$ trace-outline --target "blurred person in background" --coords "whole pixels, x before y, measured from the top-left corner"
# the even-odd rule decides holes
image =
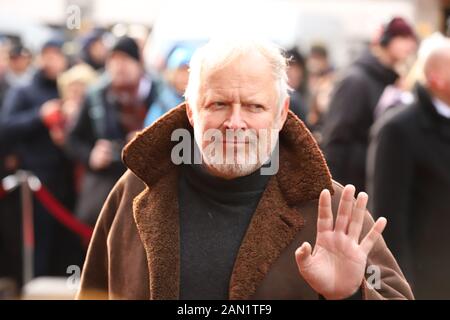
[[[323,76],[333,72],[335,70],[331,64],[327,47],[323,44],[313,44],[310,49],[310,51],[307,59],[308,77],[307,79],[308,83],[308,87],[313,91],[317,91],[318,82],[320,82]]]
[[[8,63],[9,57],[8,53],[10,44],[6,37],[4,37],[0,35],[0,107],[1,105],[5,95],[8,88],[8,85],[5,77],[8,67]]]
[[[85,63],[91,67],[99,73],[103,72],[108,52],[107,48],[103,39],[104,31],[98,29],[94,29],[80,39],[80,43],[81,49],[79,57],[81,61]]]
[[[353,183],[359,191],[365,190],[366,157],[369,140],[369,132],[374,120],[374,111],[385,88],[396,81],[399,75],[396,69],[415,53],[417,48],[417,37],[411,26],[403,18],[397,17],[391,20],[384,28],[378,41],[370,48],[361,55],[349,69],[337,85],[331,98],[328,112],[325,117],[322,131],[323,137],[322,143],[327,161],[334,178],[344,184]]]
[[[83,221],[93,226],[108,194],[116,182],[126,170],[121,160],[121,151],[123,146],[134,137],[135,133],[143,128],[144,120],[150,106],[155,100],[157,93],[157,86],[155,81],[145,72],[139,48],[135,40],[129,37],[121,37],[114,45],[108,55],[105,67],[107,76],[89,90],[77,119],[69,133],[66,149],[75,161],[79,161],[85,166],[86,170],[81,187],[81,192],[75,210],[78,217]]]
[[[20,169],[28,170],[37,176],[49,191],[66,207],[71,210],[74,200],[72,164],[66,156],[62,148],[62,142],[59,136],[53,134],[52,125],[55,115],[60,109],[60,105],[57,84],[57,78],[67,68],[67,60],[62,50],[63,42],[58,39],[50,39],[42,46],[38,59],[38,69],[30,83],[24,86],[15,87],[9,90],[3,104],[1,121],[2,133],[14,146],[13,150],[18,156]],[[79,238],[60,225],[40,203],[35,200],[34,209],[35,253],[34,276],[51,275],[64,275],[68,265],[79,264],[82,260],[82,253]]]
[[[79,64],[74,66],[60,75],[57,80],[58,88],[61,98],[61,107],[53,127],[56,132],[63,137],[64,143],[68,134],[74,126],[75,124],[87,93],[88,88],[93,85],[98,81],[98,74],[89,66],[85,64]],[[84,174],[84,167],[82,163],[74,161],[74,182],[76,194],[79,194],[81,189],[81,184]]]
[[[307,117],[307,122],[312,133],[320,145],[322,141],[322,134],[321,134],[324,116],[327,113],[335,80],[335,72],[329,60],[329,54],[327,48],[321,44],[316,44],[311,47],[307,62],[309,72],[308,81],[310,92],[309,109]]]
[[[89,87],[95,84],[98,79],[98,74],[85,64],[79,64],[72,67],[60,75],[57,80],[58,88],[61,99],[61,106],[62,118],[64,119],[65,131],[70,130],[74,125],[80,111]]]
[[[390,223],[385,232],[385,239],[398,260],[408,279],[412,284],[416,297],[420,299],[450,299],[450,279],[448,275],[450,268],[450,236],[448,229],[450,222],[450,202],[448,198],[450,194],[450,40],[447,38],[445,43],[432,50],[425,62],[424,69],[425,79],[422,84],[417,84],[415,90],[415,101],[411,106],[396,108],[384,115],[373,127],[372,138],[368,154],[368,190],[372,196],[370,206],[375,216],[386,216]]]
[[[306,116],[308,107],[307,98],[308,100],[307,80],[306,82],[307,76],[306,63],[305,59],[301,53],[299,52],[298,48],[294,47],[286,51],[285,55],[288,59],[288,64],[289,62],[287,73],[288,79],[288,83],[292,91],[290,91],[290,108],[302,121],[306,122]]]
[[[25,85],[30,82],[34,73],[34,69],[32,66],[32,61],[33,57],[31,51],[19,43],[14,45],[9,52],[9,58],[8,69],[5,76],[8,83],[11,87],[21,85]]]
[[[158,94],[155,101],[151,106],[145,120],[145,127],[150,125],[161,116],[184,101],[183,95],[185,91],[188,80],[188,69],[190,60],[194,51],[194,48],[186,45],[175,46],[169,53],[166,63],[166,68],[164,72],[165,81],[160,84]]]
[[[12,284],[12,286],[17,288],[21,286],[22,278],[21,234],[20,229],[21,224],[20,205],[20,190],[15,190],[0,197],[0,282],[5,281]],[[7,176],[15,172],[18,166],[17,156],[11,150],[13,145],[2,131],[1,125],[0,128],[0,181]],[[6,38],[0,37],[0,120],[2,116],[2,101],[10,87],[10,85],[6,78],[6,74],[8,73],[9,61],[10,42]],[[2,296],[2,290],[8,290],[0,285],[0,296]]]

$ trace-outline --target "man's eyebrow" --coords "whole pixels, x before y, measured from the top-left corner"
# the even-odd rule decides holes
[[[203,102],[220,99],[223,100],[229,100],[229,98],[226,94],[218,92],[211,92],[213,93],[208,93],[204,95],[203,100]]]

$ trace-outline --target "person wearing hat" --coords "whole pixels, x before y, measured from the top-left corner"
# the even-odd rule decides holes
[[[105,66],[105,76],[89,90],[85,98],[78,117],[68,135],[66,149],[74,160],[83,164],[86,170],[81,186],[80,194],[75,211],[76,215],[87,224],[94,225],[103,203],[112,187],[126,169],[120,160],[121,149],[134,135],[136,131],[143,128],[144,120],[149,107],[155,100],[157,92],[157,84],[144,69],[140,50],[135,40],[129,37],[122,37],[117,40],[108,54]]]
[[[32,59],[32,54],[29,49],[28,49],[21,44],[16,44],[10,49],[9,53],[9,57],[8,70],[5,76],[7,81],[11,87],[18,85],[24,85],[28,83],[31,79],[33,74],[33,68],[31,67]]]
[[[81,61],[92,67],[94,70],[99,72],[103,70],[105,66],[105,62],[107,55],[107,48],[103,40],[103,31],[99,29],[95,29],[79,40],[81,46],[80,57]]]
[[[151,105],[145,121],[145,127],[150,125],[161,116],[174,107],[175,107],[184,101],[183,95],[187,85],[189,64],[191,58],[193,53],[194,49],[186,45],[180,45],[174,47],[169,54],[166,63],[166,69],[164,73],[165,82],[160,87],[160,91],[155,102]]]
[[[323,127],[323,139],[322,144],[324,152],[334,178],[341,182],[354,184],[359,191],[365,190],[366,158],[369,136],[369,130],[374,121],[374,112],[380,97],[387,86],[395,83],[399,76],[398,69],[417,49],[417,37],[411,26],[402,18],[396,16],[383,28],[381,34],[374,44],[359,57],[347,71],[341,80],[337,84],[331,97],[328,113],[325,117]]]
[[[14,145],[13,151],[18,155],[20,169],[29,171],[36,175],[55,198],[69,210],[73,208],[74,197],[73,184],[73,170],[72,163],[67,157],[57,137],[52,134],[51,125],[54,113],[61,108],[60,103],[57,82],[57,77],[65,71],[68,63],[63,50],[63,42],[55,37],[44,43],[37,58],[38,68],[33,78],[29,84],[12,88],[7,94],[2,109],[1,124],[3,137]],[[78,263],[82,258],[81,244],[78,237],[60,225],[40,203],[34,203],[35,247],[34,276],[53,275],[65,275],[67,265]]]

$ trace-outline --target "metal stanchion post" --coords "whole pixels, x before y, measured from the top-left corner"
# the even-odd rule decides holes
[[[32,191],[28,183],[29,173],[25,171],[17,171],[18,178],[20,182],[21,194],[22,215],[23,251],[23,280],[25,284],[32,280],[34,275],[34,228],[33,205],[33,196]]]

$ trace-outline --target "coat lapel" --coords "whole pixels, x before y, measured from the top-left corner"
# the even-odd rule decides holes
[[[239,251],[230,282],[229,298],[233,300],[238,299],[250,299],[268,272],[271,266],[290,242],[294,239],[295,235],[299,232],[303,224],[303,218],[284,201],[276,178],[272,176],[256,209]]]
[[[148,263],[149,273],[150,299],[160,299],[165,300],[174,299],[178,299],[179,295],[180,262],[179,229],[179,213],[177,197],[173,197],[174,190],[177,190],[177,171],[173,170],[165,179],[161,179],[153,186],[143,191],[134,201],[133,209],[135,221],[142,241],[145,249]]]

